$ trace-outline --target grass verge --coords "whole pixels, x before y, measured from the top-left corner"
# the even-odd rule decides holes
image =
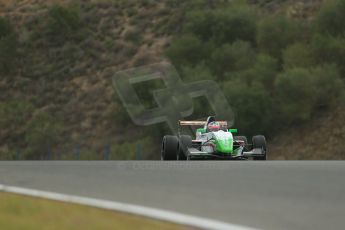
[[[2,192],[0,192],[0,229],[13,230],[19,230],[23,229],[28,230],[36,230],[43,229],[47,230],[64,229],[81,229],[85,230],[90,229],[145,229],[149,230],[160,229],[188,229],[188,227],[180,226],[175,224],[143,218],[138,216],[117,212],[104,210],[86,206],[55,201],[18,195]]]

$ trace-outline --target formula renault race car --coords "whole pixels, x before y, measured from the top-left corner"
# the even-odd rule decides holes
[[[161,152],[161,160],[205,160],[210,159],[223,160],[245,160],[249,159],[258,160],[266,160],[266,154],[267,150],[266,145],[266,138],[262,135],[257,135],[252,137],[252,144],[248,144],[247,138],[244,136],[234,136],[233,134],[237,133],[237,129],[228,129],[226,121],[216,121],[214,117],[210,116],[206,121],[179,121],[178,136],[167,135],[163,137]],[[194,140],[188,135],[181,135],[181,127],[186,126],[190,128],[197,126],[195,138]]]

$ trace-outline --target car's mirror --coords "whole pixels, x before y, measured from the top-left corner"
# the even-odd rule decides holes
[[[199,128],[198,127],[197,132],[202,134],[206,133],[206,130],[203,128]]]
[[[237,133],[239,131],[236,129],[229,129],[228,131],[232,133]]]

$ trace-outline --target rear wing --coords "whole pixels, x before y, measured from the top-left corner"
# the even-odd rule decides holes
[[[207,121],[185,121],[179,120],[178,123],[178,132],[179,136],[181,132],[181,127],[183,126],[187,126],[189,129],[191,133],[189,134],[192,134],[194,132],[192,128],[194,126],[196,126],[204,128],[204,127],[207,123]],[[220,125],[222,130],[227,130],[227,121],[217,121]],[[206,131],[205,129],[204,133]]]
[[[179,126],[205,126],[207,122],[208,121],[183,121],[179,120],[179,123],[178,121]],[[217,121],[220,125],[223,128],[227,128],[227,121]]]

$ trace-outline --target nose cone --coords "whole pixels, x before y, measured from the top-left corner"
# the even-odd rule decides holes
[[[231,133],[227,132],[219,131],[221,132],[214,133],[214,134],[216,141],[216,146],[217,152],[228,154],[231,154],[233,151],[233,137]]]
[[[217,146],[217,151],[222,153],[226,153],[229,154],[233,152],[233,140],[231,139],[222,139],[224,140],[219,140]]]

